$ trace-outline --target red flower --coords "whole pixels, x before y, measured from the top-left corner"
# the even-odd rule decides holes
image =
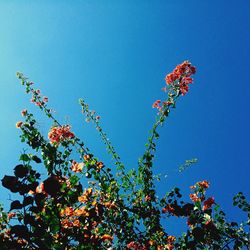
[[[209,186],[209,182],[205,180],[197,183],[201,188],[207,189]]]
[[[184,84],[180,84],[180,91],[182,95],[184,95],[188,92],[189,88],[188,85]]]
[[[179,78],[179,74],[173,73],[171,73],[167,75],[165,79],[167,84],[171,84],[176,80]]]
[[[107,241],[105,240],[112,241],[113,241],[113,237],[112,236],[108,234],[104,234],[101,238],[103,239],[101,240]]]
[[[21,128],[21,127],[23,124],[24,123],[20,121],[16,123],[16,128]]]
[[[82,172],[83,166],[85,165],[82,163],[77,163],[76,161],[72,161],[71,169],[72,171],[77,173]]]
[[[212,197],[208,198],[205,202],[204,200],[203,210],[209,209],[215,202],[214,197]]]
[[[169,74],[165,77],[166,83],[166,84],[170,85],[173,84],[176,86],[180,85],[179,86],[180,91],[182,95],[185,95],[188,91],[188,84],[192,83],[193,81],[194,80],[190,77],[191,75],[196,73],[196,69],[194,66],[193,67],[189,61],[185,61],[181,64],[177,65],[173,72]]]
[[[191,194],[189,195],[191,200],[196,203],[197,202],[201,201],[200,200],[200,198],[195,194]]]
[[[153,103],[152,108],[154,108],[161,109],[160,102],[161,104],[161,100],[157,100]]]
[[[62,141],[69,139],[76,137],[75,136],[70,130],[71,127],[67,125],[65,126],[60,126],[62,127],[57,126],[52,128],[48,134],[48,137],[51,143],[57,144],[61,142]]]
[[[168,213],[166,212],[173,213],[174,215],[175,210],[172,206],[168,204],[166,207],[162,208],[162,213]]]
[[[43,98],[43,102],[48,102],[48,97],[44,96]]]
[[[24,116],[28,115],[27,114],[27,110],[25,109],[21,111],[21,115]]]
[[[135,243],[134,242],[133,240],[132,242],[128,243],[127,246],[128,249],[132,249],[133,248]]]

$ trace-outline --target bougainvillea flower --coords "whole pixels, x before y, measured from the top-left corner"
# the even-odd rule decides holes
[[[73,226],[76,227],[80,227],[80,221],[77,219],[76,218],[73,222]]]
[[[172,85],[178,88],[179,88],[181,94],[184,95],[188,92],[188,84],[192,83],[193,81],[194,80],[190,77],[191,75],[196,73],[196,69],[194,66],[193,67],[189,61],[184,61],[183,63],[176,66],[172,73],[168,74],[165,78],[166,84],[168,85]]]
[[[74,213],[74,209],[71,207],[67,207],[61,211],[60,214],[62,216],[64,215],[68,216],[72,216]]]
[[[23,124],[24,123],[20,121],[16,123],[16,128],[21,128],[21,127]]]
[[[88,155],[84,155],[84,157],[83,157],[85,161],[89,161],[91,158],[91,156],[87,154]]]
[[[191,194],[189,195],[191,200],[196,203],[197,202],[201,201],[199,197],[195,194]]]
[[[21,111],[21,115],[24,116],[28,115],[27,114],[27,110],[25,109]]]
[[[209,186],[209,182],[205,180],[197,183],[201,188],[207,189]]]
[[[214,197],[212,197],[208,198],[205,202],[204,200],[203,210],[209,209],[215,202],[215,201]]]
[[[166,207],[162,208],[162,213],[168,213],[166,212],[173,213],[175,212],[175,210],[169,203]]]
[[[84,164],[85,163],[77,163],[76,161],[72,161],[72,163],[71,167],[70,167],[72,171],[77,173],[82,172],[82,171]]]
[[[103,240],[113,241],[113,236],[112,236],[108,234],[105,234],[101,237],[102,239]]]
[[[8,219],[11,219],[16,216],[16,213],[14,212],[9,212],[7,216],[8,216]]]
[[[180,86],[180,91],[182,95],[185,95],[188,91],[189,88],[188,85],[184,84],[181,83]]]
[[[97,162],[96,165],[97,171],[99,172],[104,166],[103,162]]]
[[[154,108],[161,109],[160,102],[161,104],[161,100],[157,100],[152,104],[152,108]]]
[[[74,133],[73,133],[69,130],[72,128],[68,125],[64,125],[66,126],[58,126],[52,127],[48,134],[48,137],[51,143],[55,144],[59,144],[61,142],[65,140],[67,140],[71,139],[75,137]]]
[[[44,96],[43,98],[43,102],[48,102],[48,97]]]
[[[85,190],[83,194],[79,197],[78,196],[78,201],[82,203],[83,203],[87,202],[92,194],[92,188],[89,188]]]

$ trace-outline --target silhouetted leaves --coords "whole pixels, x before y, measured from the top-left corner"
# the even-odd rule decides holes
[[[28,173],[29,171],[28,167],[21,164],[17,165],[14,169],[14,172],[15,176],[21,178],[25,177]]]
[[[20,209],[24,207],[23,206],[20,202],[19,200],[14,200],[16,201],[11,202],[10,206],[10,210],[16,209]]]
[[[33,203],[34,199],[33,197],[29,196],[28,196],[24,198],[23,202],[23,206],[31,205]]]
[[[36,162],[37,163],[41,163],[42,162],[40,158],[35,155],[33,155],[32,158],[32,160]]]
[[[2,185],[6,188],[10,190],[10,191],[16,193],[14,192],[18,192],[19,182],[18,183],[18,178],[14,176],[5,175],[3,179],[0,181],[2,181]]]
[[[18,237],[25,238],[23,239],[28,239],[29,235],[28,228],[26,226],[22,225],[14,225],[16,226],[12,226],[11,229],[11,233]]]
[[[55,196],[59,193],[61,186],[60,181],[59,183],[59,178],[56,176],[53,175],[51,176],[44,181],[44,188],[45,192],[51,195],[51,196]]]

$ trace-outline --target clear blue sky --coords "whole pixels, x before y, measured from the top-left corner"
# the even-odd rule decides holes
[[[93,152],[102,159],[106,159],[104,148],[99,142],[95,129],[90,125],[83,122],[78,101],[81,96],[101,115],[103,126],[128,168],[135,167],[138,158],[142,153],[156,111],[151,108],[153,100],[165,98],[161,89],[164,85],[164,77],[179,63],[187,59],[197,66],[197,75],[189,93],[177,103],[177,109],[172,112],[165,127],[160,130],[161,134],[155,164],[155,173],[173,173],[159,185],[160,193],[176,185],[188,194],[189,186],[200,180],[206,179],[211,182],[210,191],[232,219],[240,216],[237,209],[232,208],[232,197],[239,191],[244,191],[249,198],[250,115],[249,108],[250,77],[249,70],[250,35],[249,0],[233,1],[202,1],[196,0],[184,1],[101,1],[7,1],[1,0],[0,5],[0,107],[1,112],[0,135],[0,175],[11,174],[13,168],[18,162],[19,152],[28,146],[19,143],[19,132],[15,127],[16,121],[20,120],[20,110],[26,108],[37,113],[41,128],[45,134],[49,124],[29,102],[30,97],[24,94],[24,90],[16,78],[15,73],[20,71],[29,76],[50,100],[50,104],[57,112],[57,116],[62,123],[70,122],[74,129],[87,143]],[[200,162],[180,175],[172,172],[186,160],[197,156]],[[1,186],[0,200],[5,204],[9,193]]]

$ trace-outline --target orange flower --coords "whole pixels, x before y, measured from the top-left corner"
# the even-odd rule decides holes
[[[147,202],[151,200],[151,197],[148,195],[145,196],[145,201]]]
[[[62,209],[62,214],[66,215],[67,216],[72,216],[74,212],[74,209],[71,207],[66,207],[63,211]]]
[[[16,216],[16,213],[12,212],[9,212],[8,215],[8,219],[11,219]]]
[[[67,219],[63,219],[61,222],[62,227],[66,229],[73,226],[73,223]]]
[[[175,249],[174,248],[174,244],[173,244],[176,239],[175,236],[168,236],[167,240],[168,241],[167,248],[169,250]]]
[[[132,241],[126,245],[128,249],[130,249],[134,248],[135,244],[135,243],[136,242]]]
[[[168,74],[165,78],[166,83],[167,85],[174,84],[178,86],[179,84],[179,89],[182,95],[185,95],[188,91],[188,84],[192,83],[193,79],[190,77],[191,75],[196,73],[196,70],[194,66],[193,67],[189,61],[184,61],[183,63],[176,66],[172,73]]]
[[[191,200],[196,203],[197,202],[201,201],[200,200],[200,198],[195,194],[191,194],[189,195]]]
[[[172,235],[168,236],[167,241],[168,239],[168,243],[173,243],[176,239],[176,237],[174,236],[170,236]]]
[[[85,207],[80,207],[82,208],[79,208],[74,211],[74,215],[77,216],[83,216],[88,217],[89,215],[89,214]]]
[[[112,236],[108,234],[105,234],[101,237],[103,241],[108,240],[109,241],[113,241],[113,236]]]
[[[80,227],[80,221],[77,219],[73,221],[73,226],[78,227]]]
[[[167,244],[167,248],[165,249],[169,250],[173,250],[174,249],[174,245],[172,244]]]
[[[154,108],[161,109],[160,102],[161,104],[161,100],[157,100],[152,104],[152,108]]]
[[[173,82],[179,78],[179,74],[175,73],[172,73],[168,74],[165,78],[166,83],[169,84],[173,83]]]
[[[36,188],[35,192],[31,190],[28,192],[28,194],[33,195],[37,193],[42,193],[46,195],[49,195],[45,192],[44,187],[44,183],[43,182],[39,184]]]
[[[180,91],[182,95],[185,95],[187,93],[189,89],[188,85],[181,83],[180,86]]]
[[[78,197],[78,201],[83,203],[87,202],[92,194],[92,188],[87,188],[89,189],[86,189],[82,195],[83,196]]]
[[[150,246],[151,246],[155,245],[155,241],[153,240],[149,240],[149,242],[148,242]]]
[[[82,163],[77,163],[76,161],[72,161],[71,169],[72,171],[77,173],[82,172],[83,166],[85,165]]]
[[[27,244],[27,241],[24,239],[19,239],[21,238],[17,239],[17,242],[19,246],[23,246]]]
[[[214,197],[211,197],[209,198],[205,201],[204,202],[203,210],[209,209],[215,202]]]
[[[58,144],[62,141],[70,139],[75,137],[75,135],[70,131],[71,127],[68,125],[64,125],[66,126],[56,126],[52,128],[51,129],[48,134],[48,138],[52,144]]]
[[[28,115],[27,114],[27,110],[25,109],[21,111],[21,115],[24,116]]]
[[[175,210],[169,203],[166,207],[162,208],[162,213],[168,213],[166,212],[173,213],[175,212]]]
[[[114,203],[110,202],[106,202],[102,204],[104,205],[104,206],[108,208],[112,208],[110,209],[115,208],[116,208],[116,205]]]
[[[96,166],[97,164],[97,171],[100,171],[104,166],[103,162],[97,162]]]
[[[197,183],[201,188],[207,189],[209,186],[209,182],[205,180]]]
[[[24,123],[20,121],[16,123],[16,128],[21,128],[21,127],[23,124]]]
[[[78,196],[78,201],[82,203],[84,203],[88,201],[88,200],[87,196],[83,195],[79,197]]]
[[[84,155],[84,159],[85,161],[89,161],[91,157],[89,156],[91,155],[86,154],[88,155]]]

